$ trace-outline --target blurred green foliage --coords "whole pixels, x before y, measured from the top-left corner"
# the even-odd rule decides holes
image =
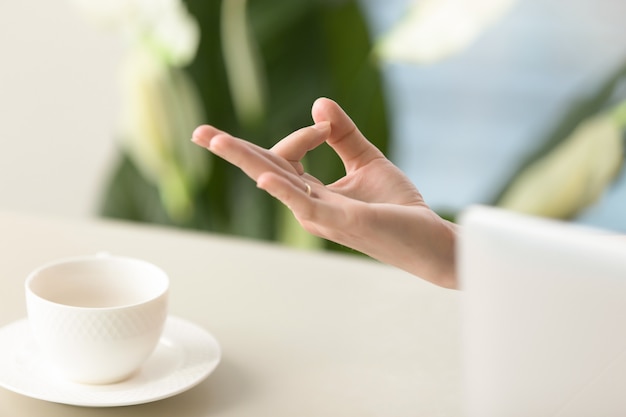
[[[380,71],[371,58],[372,47],[366,23],[357,1],[303,0],[248,0],[247,14],[251,36],[259,56],[265,92],[262,116],[255,120],[243,120],[237,113],[230,88],[221,35],[222,2],[217,0],[186,0],[188,9],[198,19],[201,29],[201,40],[195,61],[186,69],[195,83],[202,99],[207,123],[267,148],[294,130],[311,124],[310,109],[315,99],[324,96],[334,99],[347,111],[366,136],[383,152],[387,151],[388,125]],[[288,236],[301,230],[292,226],[291,214],[276,201],[256,187],[254,183],[236,168],[198,148],[198,152],[205,152],[210,161],[210,172],[194,198],[195,205],[192,216],[184,222],[174,221],[164,210],[156,188],[142,177],[130,158],[122,152],[103,196],[101,212],[105,216],[130,220],[156,223],[264,239],[303,241]],[[323,146],[308,154],[305,163],[308,171],[326,183],[336,180],[344,174],[342,164],[329,147]],[[331,242],[316,242],[327,247],[334,247]],[[175,139],[188,142],[192,131],[188,136]]]
[[[582,122],[596,115],[601,112],[606,111],[626,100],[626,91],[623,87],[626,83],[626,62],[620,66],[604,80],[599,80],[596,88],[589,90],[588,94],[582,94],[578,100],[570,104],[560,119],[555,120],[553,127],[549,129],[544,139],[540,141],[541,145],[526,156],[521,158],[518,166],[502,188],[496,195],[494,199],[494,204],[498,204],[503,195],[520,174],[537,160],[543,156],[553,151],[565,140],[571,135]],[[626,126],[621,126],[623,130]],[[624,133],[626,139],[626,130]]]
[[[188,9],[198,20],[201,30],[201,39],[196,58],[185,70],[193,81],[202,100],[205,122],[267,148],[294,130],[311,124],[310,108],[316,98],[324,96],[334,99],[345,109],[366,136],[386,154],[388,147],[388,120],[380,68],[372,57],[372,43],[366,22],[357,0],[230,0],[226,3],[219,0],[185,0]],[[304,232],[295,222],[290,212],[260,189],[238,169],[198,148],[207,158],[210,169],[193,196],[193,210],[187,219],[173,219],[165,208],[157,187],[142,176],[131,158],[122,149],[103,196],[101,211],[104,216],[280,241],[291,244],[339,249],[334,243],[318,240]],[[606,80],[569,107],[542,141],[542,146],[525,156],[493,200],[492,205],[503,205],[503,198],[528,171],[539,172],[525,185],[521,200],[540,198],[535,207],[570,206],[556,210],[572,216],[585,211],[590,198],[559,199],[559,193],[549,191],[548,182],[558,189],[576,175],[582,183],[590,183],[598,168],[575,157],[575,153],[558,151],[580,134],[579,126],[599,115],[621,108],[619,117],[612,117],[621,133],[626,129],[626,63]],[[329,147],[322,146],[309,154],[304,162],[308,171],[327,184],[343,176],[343,165]],[[257,88],[235,92],[237,88],[249,86],[234,74],[242,69],[227,60],[232,53],[255,55],[250,68],[257,78]],[[249,44],[232,35],[233,21],[226,18],[238,7],[244,7]],[[556,170],[544,163],[539,171],[536,163],[552,153],[556,156],[550,159],[565,169]],[[261,107],[246,113],[241,101],[247,98]],[[587,190],[589,195],[599,195],[609,184],[600,180],[594,187],[603,189]],[[615,147],[622,159],[625,147],[623,141]],[[587,129],[591,136],[584,141],[593,144],[594,129]],[[454,221],[457,213],[439,214]],[[188,142],[192,132],[188,136],[171,139]],[[223,9],[224,3],[235,8]],[[545,182],[546,176],[555,177]]]

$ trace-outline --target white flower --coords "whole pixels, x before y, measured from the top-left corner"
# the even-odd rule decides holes
[[[377,42],[374,48],[374,53],[380,59],[390,61],[403,61],[421,64],[430,63],[441,60],[466,48],[487,28],[503,16],[512,6],[515,0],[419,0],[413,3],[405,18],[388,33]]]
[[[160,46],[166,61],[175,66],[184,66],[191,62],[195,56],[199,42],[200,34],[199,27],[194,17],[190,15],[180,1],[167,1],[161,0],[161,2],[168,3],[170,7],[162,9],[158,19],[155,19],[153,27],[153,37],[156,44]]]
[[[191,62],[198,48],[200,30],[195,18],[189,14],[185,6],[181,0],[70,0],[88,19],[107,28],[121,32],[128,37],[131,45],[138,43],[150,48],[170,65],[183,66]]]
[[[125,148],[144,178],[155,185],[158,189],[165,209],[174,220],[183,221],[192,215],[194,194],[201,180],[206,179],[208,169],[206,157],[191,146],[188,139],[193,129],[203,122],[202,103],[189,76],[180,68],[193,60],[197,50],[200,34],[199,27],[194,17],[189,14],[181,0],[70,0],[73,4],[91,20],[124,36],[129,46],[121,70],[122,94],[122,123],[121,134]]]
[[[202,107],[196,91],[186,73],[181,69],[169,66],[153,54],[142,49],[136,49],[133,53],[128,55],[122,69],[122,134],[123,144],[144,177],[158,187],[166,210],[174,219],[183,220],[191,214],[193,195],[200,181],[206,178],[208,169],[206,157],[191,145],[188,139],[191,133],[202,121]]]

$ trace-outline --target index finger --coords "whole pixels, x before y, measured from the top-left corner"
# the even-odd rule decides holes
[[[213,153],[239,168],[247,175],[255,181],[262,173],[270,171],[284,176],[295,182],[302,181],[297,179],[297,173],[293,166],[282,158],[272,152],[252,143],[233,136],[210,125],[204,125],[197,128],[192,135],[192,141],[200,146],[205,147]]]
[[[317,124],[328,120],[331,124],[331,133],[327,142],[335,151],[343,162],[347,172],[351,172],[369,163],[374,159],[380,158],[384,158],[382,152],[366,139],[354,123],[338,104],[331,100],[326,98],[321,98],[316,100],[313,106],[312,111],[313,119]]]
[[[297,130],[284,138],[273,146],[270,150],[279,156],[290,162],[300,175],[304,174],[304,170],[300,161],[306,154],[309,151],[324,143],[330,133],[330,122],[326,121]]]

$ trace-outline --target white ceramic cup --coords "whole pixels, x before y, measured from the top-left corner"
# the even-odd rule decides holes
[[[60,260],[40,267],[30,274],[25,282],[27,311],[32,333],[44,357],[66,378],[76,382],[90,384],[110,384],[126,379],[137,371],[157,346],[166,320],[169,279],[165,272],[151,263],[136,259],[106,255],[94,255]]]

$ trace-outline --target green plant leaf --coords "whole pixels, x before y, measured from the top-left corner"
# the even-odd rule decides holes
[[[315,99],[322,96],[332,98],[344,107],[366,136],[383,152],[387,152],[388,128],[380,70],[370,58],[372,45],[364,16],[356,1],[300,0],[248,0],[249,35],[255,41],[264,84],[267,89],[265,116],[259,123],[242,124],[235,110],[224,59],[223,45],[232,45],[221,40],[221,1],[186,0],[187,8],[197,19],[201,29],[200,42],[195,60],[185,69],[195,84],[205,110],[204,121],[267,148],[294,130],[312,123],[310,109]],[[155,187],[147,182],[128,158],[122,154],[103,196],[102,213],[107,216],[187,227],[266,239],[301,242],[299,225],[285,221],[284,208],[271,197],[257,188],[240,170],[217,158],[210,162],[205,183],[195,188],[193,217],[183,224],[173,221],[164,211]],[[311,173],[327,183],[344,175],[342,164],[329,147],[322,146],[307,156],[307,166]],[[336,249],[341,247],[323,241],[326,247]],[[199,147],[196,152],[205,152],[208,159],[211,155]],[[180,141],[189,141],[190,133]]]

